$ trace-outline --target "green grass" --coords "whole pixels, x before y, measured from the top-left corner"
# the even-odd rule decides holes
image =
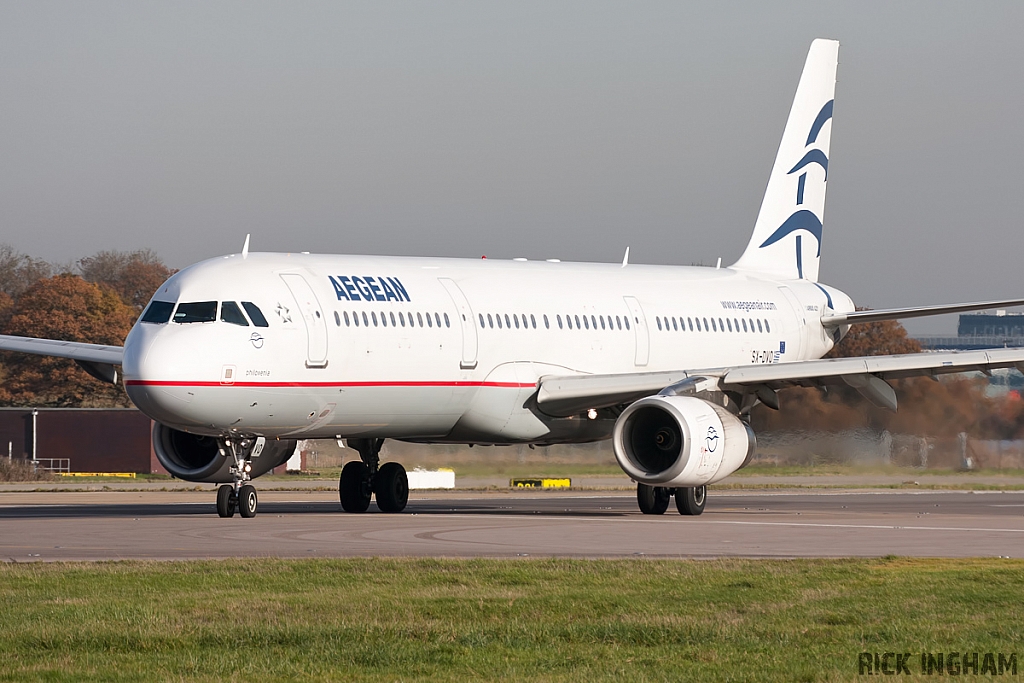
[[[861,651],[1024,653],[1024,562],[1005,560],[886,560],[711,561],[427,560],[242,560],[213,562],[2,565],[0,574],[0,680],[211,680],[479,681],[484,680],[600,681],[737,680],[858,680],[857,655]]]
[[[777,465],[766,463],[753,463],[731,475],[733,477],[758,476],[829,476],[836,475],[859,476],[882,475],[905,476],[910,479],[922,476],[948,476],[952,475],[1020,477],[1024,476],[1024,470],[1016,469],[979,469],[965,471],[948,468],[922,469],[918,468],[876,465],[865,466],[834,464],[804,465]]]

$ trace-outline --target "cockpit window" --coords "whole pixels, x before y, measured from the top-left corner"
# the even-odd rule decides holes
[[[217,310],[217,301],[207,301],[205,302],[181,303],[174,314],[173,319],[174,323],[191,323],[212,322],[216,320]]]
[[[152,301],[142,317],[141,322],[147,323],[162,324],[167,323],[171,316],[174,306],[174,302]]]
[[[235,302],[231,301],[222,302],[220,319],[224,322],[242,326],[248,326],[248,323],[238,306]]]
[[[242,302],[243,307],[256,327],[269,327],[269,324],[259,308],[253,302]]]

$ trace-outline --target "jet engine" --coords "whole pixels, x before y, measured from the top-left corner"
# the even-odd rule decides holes
[[[230,470],[233,460],[220,444],[216,438],[183,432],[159,423],[154,423],[152,438],[156,457],[166,470],[175,477],[188,481],[208,483],[231,483],[233,479]],[[286,462],[293,453],[296,445],[296,440],[267,440],[260,455],[252,459],[250,476],[255,478]]]
[[[612,437],[615,456],[622,469],[636,482],[659,487],[695,487],[718,481],[749,463],[755,449],[757,439],[749,426],[724,408],[699,398],[683,396],[664,396],[659,395],[638,400],[629,406],[616,421]]]

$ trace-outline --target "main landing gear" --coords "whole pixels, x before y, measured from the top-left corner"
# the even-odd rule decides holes
[[[351,461],[344,466],[339,480],[339,493],[341,505],[346,512],[361,513],[367,510],[372,496],[375,495],[378,507],[382,512],[391,513],[401,512],[407,506],[409,487],[405,469],[400,463],[390,462],[380,465],[378,456],[385,439],[347,439],[347,445],[360,453],[360,461]]]
[[[677,509],[680,515],[693,516],[700,515],[704,511],[707,495],[706,486],[679,488],[658,487],[642,484],[637,484],[637,500],[641,512],[645,514],[658,515],[665,513],[669,505],[670,497],[674,495]]]
[[[231,518],[237,509],[243,518],[251,518],[257,516],[258,498],[255,487],[250,484],[251,459],[261,454],[265,444],[264,437],[252,438],[224,439],[219,446],[233,458],[234,464],[229,468],[235,482],[219,486],[217,496],[217,512],[221,518]]]

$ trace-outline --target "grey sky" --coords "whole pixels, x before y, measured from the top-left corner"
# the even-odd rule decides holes
[[[842,41],[820,277],[873,308],[1022,296],[1020,219],[1024,203],[1022,103],[1024,3],[858,2],[685,3],[675,2],[194,2],[33,2],[0,2],[0,240],[48,260],[65,261],[106,249],[154,248],[173,267],[239,249],[247,231],[256,250],[616,260],[630,244],[632,262],[685,264],[737,259],[749,236],[809,43],[818,36]],[[951,331],[956,318],[910,322],[913,332]]]

